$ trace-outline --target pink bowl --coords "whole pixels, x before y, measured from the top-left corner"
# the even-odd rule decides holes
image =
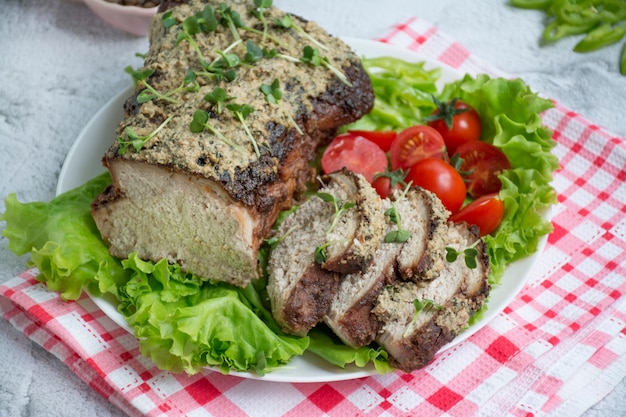
[[[149,32],[149,27],[153,16],[157,11],[158,7],[148,8],[144,8],[136,6],[124,6],[117,4],[108,2],[104,0],[83,0],[86,5],[97,15],[105,21],[113,26],[135,35],[140,36],[146,36]]]

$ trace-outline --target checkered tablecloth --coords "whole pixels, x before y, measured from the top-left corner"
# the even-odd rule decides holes
[[[29,270],[0,286],[0,309],[4,319],[63,361],[82,380],[129,415],[166,416],[458,416],[578,416],[609,393],[626,375],[626,169],[626,142],[558,104],[545,114],[545,123],[554,130],[558,145],[555,149],[562,166],[553,180],[560,197],[553,218],[555,229],[528,284],[510,305],[478,333],[438,355],[430,366],[407,375],[401,372],[340,382],[293,384],[244,379],[214,372],[192,376],[164,373],[139,354],[137,340],[109,319],[85,296],[76,302],[64,302],[35,279],[36,270]],[[403,46],[465,72],[502,75],[424,20],[413,18],[394,27],[381,41]]]

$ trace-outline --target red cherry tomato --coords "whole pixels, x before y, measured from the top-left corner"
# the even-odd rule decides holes
[[[427,158],[418,162],[410,168],[406,181],[431,191],[439,197],[446,209],[453,213],[457,212],[464,202],[466,195],[466,188],[464,180],[454,167],[441,159],[435,158]]]
[[[450,221],[457,222],[465,222],[479,227],[481,237],[490,234],[495,231],[501,222],[504,215],[504,204],[499,198],[497,192],[480,197],[469,204],[458,212],[450,216]]]
[[[426,125],[416,125],[401,131],[391,145],[390,152],[391,165],[394,170],[399,168],[406,169],[412,166],[419,161],[426,158],[442,158],[444,154],[445,148],[444,140],[436,130]]]
[[[345,134],[336,137],[329,145],[322,156],[321,160],[322,170],[326,173],[330,173],[345,168],[356,173],[361,174],[371,183],[375,174],[386,170],[388,163],[386,154],[378,145],[360,136],[356,136],[349,134]]]
[[[449,155],[453,155],[458,147],[463,144],[469,142],[478,141],[480,138],[482,126],[480,117],[474,108],[462,101],[456,99],[446,103],[442,103],[436,100],[437,108],[431,115],[428,124],[440,133],[444,140]]]
[[[469,181],[468,188],[468,193],[474,198],[500,191],[502,185],[498,177],[503,170],[510,169],[510,164],[506,156],[501,150],[494,146],[484,142],[477,141],[467,143],[457,148],[456,152],[463,161],[459,168],[463,172],[469,172],[467,177]]]
[[[389,197],[393,190],[399,189],[403,189],[406,185],[405,180],[407,173],[402,170],[397,170],[391,172],[387,171],[383,173],[376,174],[372,183],[372,185],[376,190],[379,195],[383,198]]]
[[[391,144],[396,137],[398,132],[392,131],[374,131],[354,130],[350,130],[349,133],[357,136],[361,136],[377,144],[382,150],[386,152],[390,150]]]

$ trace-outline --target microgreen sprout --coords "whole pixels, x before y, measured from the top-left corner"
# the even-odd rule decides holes
[[[283,234],[281,235],[275,235],[269,238],[264,239],[264,243],[265,243],[270,246],[271,249],[273,249],[281,242],[290,234],[294,231],[298,229],[298,225],[294,225]]]
[[[443,305],[437,304],[433,300],[427,299],[420,300],[416,298],[413,302],[415,308],[415,312],[413,317],[411,321],[408,325],[402,337],[406,337],[409,333],[412,322],[413,323],[416,321],[421,311],[428,309],[429,310],[433,308],[440,310],[444,308]]]
[[[286,14],[280,19],[275,19],[274,22],[276,25],[285,29],[295,29],[298,33],[323,50],[328,51],[328,47],[322,44],[309,34],[300,26],[296,23],[290,14]]]
[[[223,2],[218,5],[217,10],[220,16],[220,24],[229,29],[236,40],[241,40],[238,30],[238,28],[244,27],[241,18],[238,12],[234,10],[229,6]]]
[[[171,10],[165,13],[164,13],[161,19],[163,26],[168,29],[169,28],[175,26],[178,22],[174,16],[173,18],[173,13]]]
[[[352,87],[351,83],[347,78],[345,74],[332,65],[327,57],[321,55],[318,49],[312,47],[307,45],[303,49],[303,55],[299,60],[315,67],[318,66],[323,66],[328,69],[332,72],[345,84]]]
[[[258,158],[260,156],[260,152],[257,143],[248,126],[245,121],[250,114],[254,112],[254,108],[246,104],[237,104],[229,104],[225,107],[234,114],[236,118],[240,121],[244,128],[246,133],[249,138],[252,145]]]
[[[267,9],[272,8],[273,0],[253,0],[256,7],[252,12],[263,24],[263,29],[262,42],[264,43],[267,37],[267,33],[268,25],[267,20],[265,17],[264,13]]]
[[[390,222],[397,225],[397,229],[389,232],[385,235],[384,240],[385,243],[403,243],[407,241],[410,237],[410,232],[407,230],[402,228],[401,223],[401,217],[394,203],[391,208],[388,209],[384,212],[385,216],[389,217]]]
[[[177,89],[167,93],[161,93],[148,83],[147,80],[155,71],[154,69],[134,70],[131,66],[126,66],[125,71],[131,75],[135,85],[139,85],[145,88],[137,94],[137,103],[144,103],[155,99],[159,99],[178,104],[180,102],[170,96],[179,90]]]
[[[141,150],[145,143],[157,135],[169,122],[173,116],[170,116],[165,120],[154,130],[147,135],[141,136],[136,133],[131,127],[126,127],[124,131],[128,140],[125,140],[123,136],[118,136],[117,140],[119,145],[118,153],[122,155],[126,153],[129,145],[132,145],[136,152],[137,151]]]
[[[304,135],[302,130],[291,116],[282,105],[280,101],[282,97],[282,91],[280,88],[279,80],[275,78],[271,85],[266,84],[262,84],[260,88],[269,103],[276,104],[281,110],[288,118],[290,122],[294,127],[300,135]]]
[[[319,192],[314,195],[328,203],[332,203],[334,208],[334,213],[332,221],[327,233],[328,234],[332,232],[338,223],[340,217],[343,213],[356,205],[356,203],[348,201],[339,206],[339,202],[331,193]],[[315,261],[320,264],[326,261],[326,256],[325,249],[334,242],[326,242],[315,249],[314,256]]]
[[[232,148],[241,148],[240,146],[234,143],[223,135],[221,132],[210,124],[209,123],[210,116],[206,111],[198,109],[194,113],[192,121],[189,126],[190,131],[194,133],[200,133],[207,130],[214,134],[222,141]]]
[[[269,50],[266,48],[261,48],[251,40],[246,41],[246,52],[243,58],[243,62],[247,64],[253,64],[257,62],[263,58],[271,58],[275,57],[279,55],[276,49]]]
[[[454,262],[463,253],[465,263],[468,268],[473,269],[477,268],[477,261],[478,251],[476,247],[480,240],[476,240],[473,244],[461,251],[459,251],[454,248],[449,246],[445,248],[446,252],[446,260],[449,262]]]
[[[225,102],[230,101],[236,97],[229,96],[224,88],[219,87],[215,87],[212,91],[204,96],[204,100],[216,105],[218,114],[221,114],[223,110],[223,106]]]

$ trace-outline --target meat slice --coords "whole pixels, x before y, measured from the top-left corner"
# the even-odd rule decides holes
[[[474,244],[478,252],[476,268],[470,268],[466,265],[462,256],[453,262],[447,262],[445,267],[438,277],[430,281],[414,282],[397,282],[384,288],[378,299],[373,312],[384,325],[375,340],[391,355],[390,362],[394,367],[409,372],[425,366],[431,361],[438,350],[457,336],[459,332],[466,328],[472,315],[481,308],[489,290],[488,278],[489,270],[489,262],[485,244],[478,237],[476,233],[465,224],[450,224],[446,245],[461,251]],[[420,307],[419,313],[416,304]]]
[[[436,278],[445,266],[445,241],[447,237],[448,228],[446,224],[450,213],[445,208],[439,199],[431,192],[419,187],[412,187],[403,199],[397,198],[404,193],[398,190],[394,195],[396,199],[396,207],[401,216],[403,227],[410,231],[410,237],[403,247],[398,257],[398,271],[402,279],[418,282],[422,280],[430,280]]]
[[[252,0],[225,2],[214,0],[163,1],[151,25],[150,48],[141,71],[152,72],[136,88],[125,104],[125,116],[117,128],[118,137],[102,159],[112,175],[112,184],[92,205],[93,218],[112,255],[123,258],[136,251],[142,259],[158,260],[165,258],[202,277],[244,286],[258,276],[257,260],[258,248],[280,212],[293,204],[293,198],[303,192],[312,172],[309,165],[318,147],[331,139],[339,126],[354,121],[370,110],[374,100],[371,83],[358,58],[345,43],[327,33],[316,24],[293,16],[294,21],[328,49],[318,51],[347,78],[343,80],[326,67],[297,62],[305,46],[317,47],[294,29],[285,29],[272,23],[286,15],[274,7],[264,12],[269,36],[262,38],[263,22],[251,12],[256,6]],[[204,10],[208,5],[216,12],[226,7],[240,17],[242,25],[256,30],[238,29],[239,44],[228,25],[217,24],[214,31],[194,33],[190,42],[184,38],[182,21]],[[237,67],[234,80],[210,74],[207,67],[223,58],[225,49],[243,61],[248,41],[279,54]],[[283,92],[279,105],[268,102],[260,86],[272,84],[277,79]],[[206,98],[218,87],[224,89],[227,99],[221,105]],[[192,131],[190,127],[198,109],[206,115],[206,122]],[[196,72],[197,90],[185,78],[190,69]],[[167,96],[146,99],[147,86]],[[161,21],[166,10],[177,24],[167,27]],[[244,118],[236,109],[244,105],[253,110]],[[283,56],[296,57],[295,62]]]
[[[324,317],[324,321],[329,327],[345,344],[356,348],[368,345],[373,341],[382,324],[372,312],[372,308],[384,286],[392,281],[395,273],[396,257],[402,247],[402,243],[384,243],[384,236],[381,236],[372,264],[363,272],[357,272],[346,275],[343,279],[327,313]],[[392,208],[390,200],[386,199],[383,202],[383,211]],[[388,222],[386,232],[394,230],[396,226]]]
[[[342,275],[323,266],[329,262],[340,269],[362,270],[371,260],[384,231],[384,220],[381,200],[364,178],[349,171],[343,170],[323,177],[324,186],[320,189],[317,196],[313,196],[281,223],[276,234],[279,242],[272,251],[268,267],[269,278],[267,287],[273,315],[285,332],[303,336],[322,319],[338,289]],[[315,259],[318,247],[328,252],[326,263]]]
[[[332,178],[332,182],[342,189],[342,193],[336,194],[340,199],[339,206],[345,202],[354,203],[357,210],[349,210],[337,218],[336,224],[326,236],[326,241],[330,243],[325,250],[326,260],[321,264],[322,268],[344,274],[364,271],[370,264],[383,236],[386,226],[382,201],[376,191],[362,175],[357,175],[345,169],[325,178]]]

